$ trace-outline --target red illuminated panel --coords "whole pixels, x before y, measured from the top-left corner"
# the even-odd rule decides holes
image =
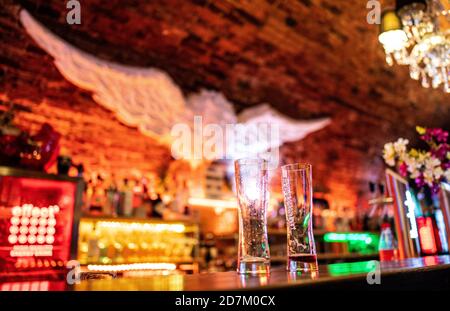
[[[0,273],[9,272],[22,272],[40,270],[53,270],[57,268],[63,268],[66,261],[70,259],[71,239],[76,188],[76,184],[68,181],[59,181],[19,177],[6,176],[0,178]]]
[[[433,223],[431,217],[418,217],[417,220],[418,227],[420,240],[421,249],[424,254],[431,255],[436,254],[437,250],[437,244],[434,235]]]
[[[10,257],[53,257],[53,245],[55,241],[56,225],[56,218],[59,213],[60,209],[58,205],[46,207],[38,207],[31,204],[25,204],[21,206],[16,206],[12,208],[12,215],[10,221],[8,241],[13,247],[10,253]]]
[[[0,291],[61,291],[65,289],[65,281],[37,281],[10,282],[0,284]]]

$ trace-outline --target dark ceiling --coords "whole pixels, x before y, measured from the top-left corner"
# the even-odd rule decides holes
[[[417,82],[410,79],[407,68],[386,65],[382,48],[377,41],[378,27],[366,23],[366,1],[350,0],[341,1],[329,0],[228,1],[176,0],[144,1],[102,0],[81,1],[82,25],[66,25],[65,1],[57,0],[6,2],[10,4],[20,3],[48,27],[70,42],[82,49],[106,59],[130,65],[158,67],[168,72],[187,94],[203,87],[223,92],[228,99],[235,103],[238,111],[247,106],[267,102],[280,111],[290,116],[301,119],[330,116],[334,123],[300,142],[289,144],[283,147],[284,161],[309,161],[313,163],[316,188],[320,191],[329,192],[338,205],[351,205],[356,203],[357,196],[367,191],[367,181],[381,178],[384,167],[380,156],[383,144],[400,136],[414,139],[414,125],[450,127],[450,95],[446,95],[440,90],[423,89]],[[14,14],[10,8],[1,14]],[[392,3],[383,0],[383,8]]]

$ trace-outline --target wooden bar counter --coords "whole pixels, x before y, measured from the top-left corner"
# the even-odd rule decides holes
[[[143,291],[164,290],[185,291],[234,290],[303,290],[326,289],[334,290],[347,289],[396,289],[400,290],[407,289],[434,289],[441,290],[450,288],[450,256],[446,255],[410,259],[398,261],[377,263],[369,261],[360,262],[319,265],[319,272],[296,274],[287,273],[282,267],[273,268],[270,274],[265,276],[247,276],[239,275],[235,272],[223,272],[187,275],[167,275],[131,278],[88,279],[66,289],[78,291]]]

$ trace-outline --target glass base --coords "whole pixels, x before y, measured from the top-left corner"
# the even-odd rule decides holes
[[[237,272],[240,274],[258,275],[263,274],[268,274],[270,271],[270,261],[265,259],[261,259],[263,260],[254,261],[256,260],[250,261],[240,261],[238,264]]]
[[[317,255],[311,255],[307,254],[309,255],[303,255],[289,256],[287,263],[287,271],[292,272],[316,271],[318,271]]]

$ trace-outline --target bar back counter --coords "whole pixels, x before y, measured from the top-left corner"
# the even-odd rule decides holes
[[[392,262],[383,262],[373,261],[331,264],[319,266],[319,271],[300,274],[289,273],[279,268],[273,269],[269,275],[255,276],[240,275],[235,272],[223,272],[203,274],[157,276],[138,278],[123,278],[91,279],[85,280],[67,289],[78,291],[130,290],[134,291],[165,290],[209,291],[238,290],[314,290],[318,289],[339,290],[380,290],[414,290],[418,289],[431,290],[450,290],[450,255],[416,258]]]
[[[70,272],[61,279],[36,279],[0,280],[0,291],[27,291],[31,290],[40,291],[168,291],[248,291],[287,290],[291,291],[314,290],[450,290],[450,256],[446,255],[410,259],[392,262],[384,262],[372,261],[319,265],[319,271],[293,274],[287,272],[279,268],[272,269],[270,274],[258,276],[239,275],[235,272],[224,272],[200,274],[179,274],[157,275],[141,277],[117,277],[112,273],[82,273],[80,282],[69,285],[75,280]]]

